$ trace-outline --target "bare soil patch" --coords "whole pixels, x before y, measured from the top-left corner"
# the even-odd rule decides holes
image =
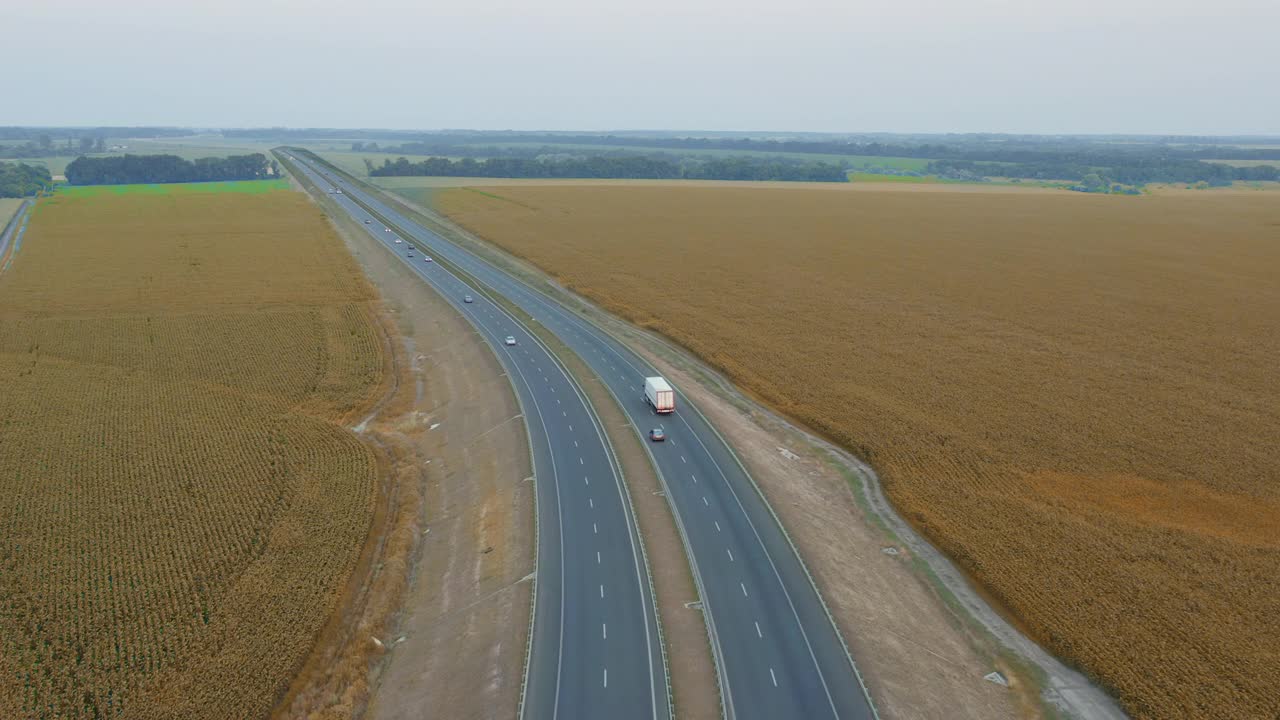
[[[423,501],[417,523],[417,554],[410,557],[412,581],[398,620],[381,638],[388,653],[373,675],[374,690],[365,718],[420,718],[424,713],[459,718],[515,718],[523,676],[531,598],[534,549],[533,492],[527,436],[511,386],[493,355],[469,324],[398,260],[348,221],[343,235],[357,259],[389,305],[403,344],[409,379],[401,413],[391,413],[387,421],[371,424],[369,430],[395,445],[400,463],[413,469]]]

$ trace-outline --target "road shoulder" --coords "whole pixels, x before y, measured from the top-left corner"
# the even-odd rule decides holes
[[[411,381],[396,422],[376,429],[404,449],[398,463],[414,471],[424,501],[416,529],[417,552],[409,561],[410,582],[398,621],[380,641],[385,656],[371,674],[372,697],[363,716],[383,720],[420,717],[426,708],[448,708],[449,718],[515,718],[519,702],[532,600],[535,538],[534,491],[526,431],[511,386],[496,358],[471,326],[445,300],[345,216],[329,213],[362,268],[381,293],[399,330]]]

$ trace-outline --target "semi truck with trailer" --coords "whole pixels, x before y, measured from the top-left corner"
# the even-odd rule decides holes
[[[674,412],[675,408],[674,390],[663,377],[649,377],[645,379],[644,390],[646,403],[658,414],[668,414]]]

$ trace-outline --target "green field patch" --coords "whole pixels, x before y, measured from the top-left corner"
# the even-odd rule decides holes
[[[807,153],[783,151],[704,148],[673,148],[619,145],[559,144],[505,142],[479,145],[470,147],[489,147],[523,149],[532,147],[553,149],[568,153],[587,154],[597,154],[602,151],[619,151],[639,153],[659,153],[682,156],[779,158],[800,161],[832,163],[861,168],[878,167],[902,170],[924,170],[930,159],[889,156]]]
[[[255,194],[290,189],[289,181],[282,179],[271,180],[223,181],[213,182],[104,185],[80,186],[62,185],[56,190],[59,195],[71,197],[88,197],[109,194],[143,194],[160,195],[206,193],[240,193]]]
[[[928,184],[946,182],[935,175],[922,176],[902,175],[894,175],[860,172],[853,172],[848,174],[850,182],[906,183],[913,184]]]

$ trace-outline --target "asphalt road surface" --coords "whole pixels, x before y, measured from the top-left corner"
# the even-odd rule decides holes
[[[361,204],[360,214],[368,209],[410,234],[415,243],[445,258],[530,314],[579,355],[612,391],[640,434],[661,426],[669,439],[664,443],[647,443],[674,510],[702,598],[728,719],[822,718],[872,719],[876,713],[847,649],[808,574],[776,518],[748,474],[721,436],[677,388],[677,412],[666,416],[654,415],[643,399],[643,378],[658,374],[649,364],[590,322],[462,248],[424,228],[332,168],[299,155],[299,159],[323,169],[327,182]]]
[[[4,258],[5,254],[9,247],[21,234],[25,227],[27,210],[32,204],[32,200],[24,200],[0,232],[0,258]],[[0,270],[6,269],[11,259],[5,262],[4,266],[0,266]]]
[[[426,261],[429,252],[419,242],[389,230],[345,194],[331,194],[341,207],[461,312],[495,351],[515,387],[530,438],[537,489],[538,544],[532,648],[522,705],[525,718],[602,718],[669,719],[668,688],[650,583],[640,548],[638,534],[616,461],[596,417],[570,376],[529,331],[481,292],[436,263]],[[326,191],[333,184],[309,169],[311,180]]]

